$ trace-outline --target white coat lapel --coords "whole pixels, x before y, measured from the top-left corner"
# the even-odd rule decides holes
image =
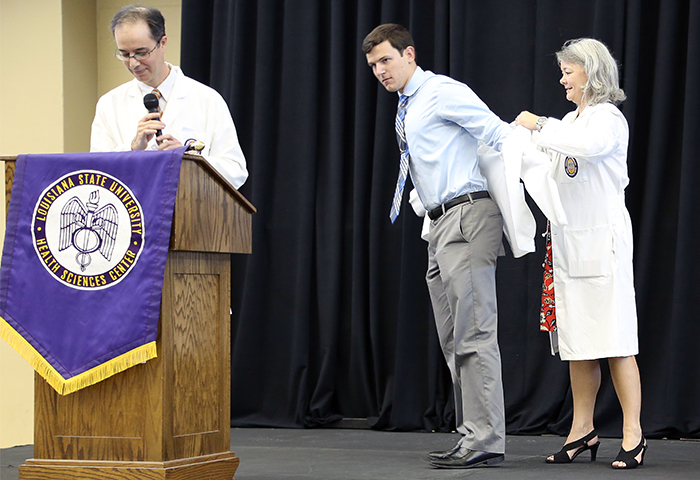
[[[128,93],[129,100],[127,103],[129,119],[136,119],[136,123],[148,113],[143,101],[144,94],[141,89],[138,81],[135,79],[130,82]]]
[[[169,97],[167,100],[167,105],[162,120],[166,125],[166,131],[169,125],[174,124],[175,119],[179,118],[182,106],[185,102],[181,101],[187,96],[187,90],[184,79],[184,75],[180,69],[173,66],[176,77]],[[184,142],[185,139],[179,139]]]

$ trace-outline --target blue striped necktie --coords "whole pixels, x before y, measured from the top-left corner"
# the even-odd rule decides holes
[[[402,201],[402,197],[408,171],[409,161],[409,151],[406,139],[405,130],[405,121],[406,107],[409,97],[405,95],[400,95],[395,124],[397,140],[401,155],[400,164],[400,169],[390,213],[390,218],[393,225],[399,214]]]

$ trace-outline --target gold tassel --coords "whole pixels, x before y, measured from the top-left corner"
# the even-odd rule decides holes
[[[64,379],[42,355],[0,316],[0,336],[30,364],[38,374],[42,376],[59,394],[66,395],[99,382],[131,367],[145,362],[157,356],[156,343],[152,342],[147,343],[69,379]]]

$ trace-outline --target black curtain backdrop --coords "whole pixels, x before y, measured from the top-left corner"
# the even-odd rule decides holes
[[[450,379],[437,342],[424,276],[427,261],[426,244],[419,237],[421,222],[406,202],[395,225],[390,224],[389,211],[400,160],[393,130],[397,96],[386,92],[373,76],[359,47],[364,36],[380,23],[399,22],[413,31],[420,66],[465,82],[503,119],[511,122],[522,109],[560,118],[575,107],[565,99],[554,54],[567,39],[588,36],[605,41],[621,65],[622,85],[629,97],[622,107],[631,127],[627,200],[634,227],[644,431],[650,437],[700,437],[699,334],[698,294],[700,285],[698,238],[700,121],[700,1],[549,0],[433,1],[365,0],[343,1],[315,0],[183,0],[182,66],[185,73],[217,89],[229,103],[251,175],[240,191],[259,208],[253,220],[253,255],[234,257],[232,305],[232,426],[316,427],[330,424],[342,418],[366,418],[370,427],[388,430],[451,430],[454,422]],[[572,411],[567,364],[550,355],[548,335],[537,330],[544,241],[537,236],[537,252],[516,260],[510,253],[498,263],[499,335],[503,361],[508,434],[568,433]],[[595,421],[603,437],[621,435],[621,412],[605,364]],[[533,205],[540,232],[545,230],[545,219]]]

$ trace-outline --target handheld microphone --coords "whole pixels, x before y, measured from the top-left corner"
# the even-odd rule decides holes
[[[149,113],[159,113],[159,101],[157,96],[153,93],[149,93],[144,96],[143,102],[145,106]],[[156,133],[156,136],[162,136],[162,132],[159,128]],[[160,120],[159,116],[157,119]]]

